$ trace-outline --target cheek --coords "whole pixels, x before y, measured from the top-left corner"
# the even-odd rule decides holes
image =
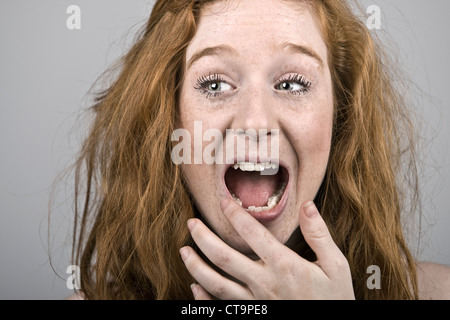
[[[307,105],[302,106],[296,111],[287,113],[284,117],[285,128],[289,138],[295,146],[301,146],[300,150],[314,153],[321,150],[325,151],[329,150],[331,141],[333,122],[333,109],[332,102],[327,99],[325,102],[320,101],[312,102]]]
[[[330,150],[332,133],[332,115],[327,115],[319,114],[309,119],[311,120],[305,125],[306,131],[302,136],[303,143],[303,147],[304,151],[309,153],[313,155],[317,154],[318,155],[328,154]]]
[[[204,212],[214,212],[217,208],[216,201],[212,201],[216,198],[216,188],[213,179],[213,173],[209,171],[210,167],[211,166],[189,164],[191,165],[182,165],[182,172],[187,184],[188,189],[193,199],[194,203],[197,208],[202,214],[202,217]]]
[[[316,103],[309,105],[308,108],[309,112],[306,113],[305,121],[302,122],[303,126],[306,130],[304,131],[302,136],[304,144],[304,150],[312,154],[316,154],[322,158],[324,154],[327,159],[330,151],[334,117],[334,108],[333,97],[331,88],[331,84],[323,91],[328,93],[317,99]]]
[[[331,106],[330,108],[323,108],[324,112],[318,112],[314,111],[302,113],[302,116],[292,117],[298,121],[290,121],[291,128],[296,128],[292,130],[289,136],[297,157],[297,162],[300,176],[302,178],[298,180],[305,182],[305,180],[310,182],[314,181],[314,185],[321,183],[327,167],[331,146],[333,122],[333,110]]]

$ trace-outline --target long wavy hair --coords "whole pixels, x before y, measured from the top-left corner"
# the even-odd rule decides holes
[[[185,222],[197,214],[180,168],[171,161],[171,135],[176,125],[178,94],[182,83],[186,49],[195,34],[201,8],[210,0],[157,0],[153,8],[149,20],[126,55],[121,59],[119,72],[107,89],[99,93],[91,109],[94,115],[92,125],[75,164],[75,210],[72,259],[81,269],[81,293],[87,299],[192,299],[189,285],[194,282],[177,253],[182,246],[193,245]],[[340,0],[308,0],[318,19],[327,46],[335,99],[335,117],[331,151],[326,176],[315,200],[337,244],[348,260],[351,270],[356,299],[417,299],[418,295],[415,262],[404,237],[403,214],[416,209],[418,201],[417,170],[415,165],[414,130],[403,96],[393,84],[393,76],[384,51],[347,2]],[[381,273],[381,289],[370,290],[367,285],[367,268],[371,265],[379,266]]]

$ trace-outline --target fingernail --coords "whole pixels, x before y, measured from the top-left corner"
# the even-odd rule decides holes
[[[189,251],[187,247],[184,247],[180,249],[179,252],[183,261],[187,259],[189,255]]]
[[[317,213],[317,209],[313,201],[310,201],[306,203],[303,208],[304,208],[305,214],[308,218],[310,218],[314,217]]]
[[[195,219],[189,219],[187,222],[187,223],[188,228],[191,232],[192,230],[195,225],[196,224]]]
[[[194,283],[190,285],[191,290],[193,294],[194,298],[195,299],[198,293],[198,289],[195,283]]]
[[[231,201],[230,199],[226,199],[221,202],[221,208],[223,212],[229,205],[230,205]]]

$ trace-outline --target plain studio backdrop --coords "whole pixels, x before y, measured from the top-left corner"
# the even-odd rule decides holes
[[[55,193],[49,238],[47,219],[49,198],[54,180],[73,160],[86,130],[86,123],[80,123],[80,115],[88,107],[92,97],[86,94],[97,77],[130,47],[135,34],[148,18],[153,2],[149,0],[78,0],[69,2],[64,0],[18,0],[0,2],[0,257],[0,299],[61,299],[71,294],[66,283],[70,274],[65,272],[70,264],[71,222],[73,195],[73,181],[67,178]],[[450,92],[449,88],[450,58],[449,18],[450,2],[446,0],[423,1],[415,0],[381,0],[361,1],[361,6],[364,11],[372,5],[379,6],[381,15],[381,28],[370,31],[387,37],[386,44],[397,57],[400,65],[411,77],[419,90],[415,97],[422,124],[426,124],[426,149],[422,152],[427,156],[422,183],[424,211],[420,246],[414,241],[411,245],[421,259],[450,265],[450,163],[449,152],[450,130]],[[80,10],[79,30],[70,17],[73,12],[66,9],[75,4]]]

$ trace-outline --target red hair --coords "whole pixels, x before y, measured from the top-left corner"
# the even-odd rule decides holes
[[[201,7],[210,1],[178,0],[160,0],[155,3],[148,23],[132,48],[122,59],[121,71],[110,87],[99,97],[93,109],[94,121],[76,163],[76,204],[75,213],[73,257],[81,269],[81,290],[86,299],[179,299],[192,298],[189,286],[193,281],[177,253],[180,247],[192,244],[185,222],[194,215],[194,207],[179,167],[171,161],[171,134],[175,128],[179,87],[182,83],[186,48],[195,34]],[[408,175],[412,182],[412,200],[416,199],[417,191],[412,124],[407,116],[406,105],[394,87],[382,49],[378,46],[365,26],[355,15],[345,0],[310,0],[310,4],[318,19],[327,45],[335,97],[335,119],[332,146],[327,174],[315,200],[337,244],[349,261],[354,282],[355,296],[360,299],[410,299],[418,297],[415,264],[404,238],[401,222],[404,200],[398,174],[404,158],[410,161]],[[369,290],[366,285],[366,267],[376,265],[381,268],[382,282],[380,290]]]

